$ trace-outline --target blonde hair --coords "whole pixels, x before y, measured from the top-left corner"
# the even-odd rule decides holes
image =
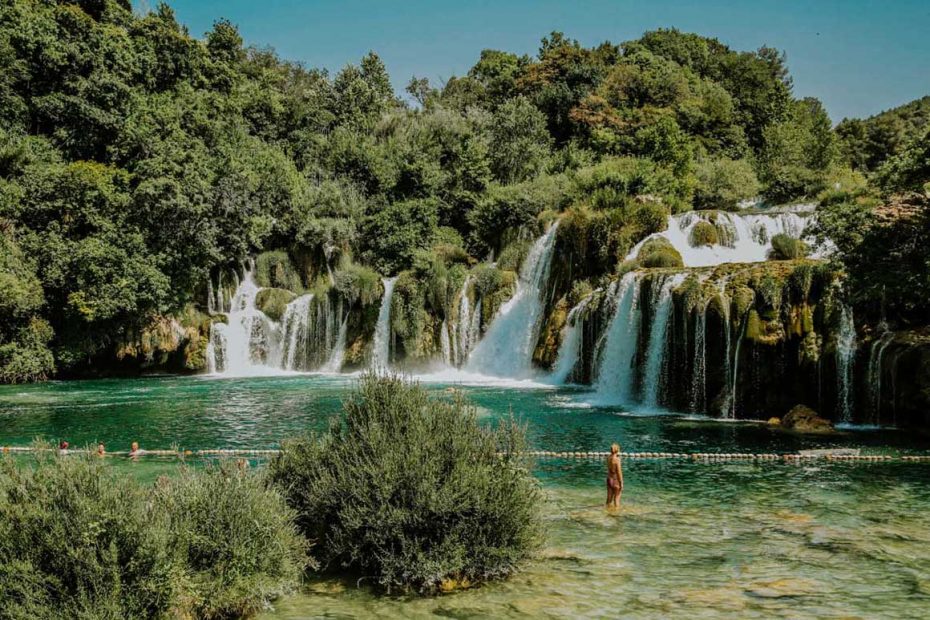
[[[611,446],[611,454],[615,454],[619,453],[621,448],[619,444],[614,442]]]

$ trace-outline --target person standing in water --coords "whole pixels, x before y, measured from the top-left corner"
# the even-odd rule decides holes
[[[619,508],[621,495],[623,488],[623,477],[621,461],[619,456],[620,448],[619,444],[615,443],[611,445],[610,455],[607,460],[607,507]]]

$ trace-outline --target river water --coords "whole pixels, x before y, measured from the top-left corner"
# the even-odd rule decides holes
[[[589,461],[555,459],[538,461],[535,470],[547,498],[540,508],[548,525],[547,543],[539,559],[509,581],[449,595],[419,599],[376,596],[353,581],[313,580],[301,594],[279,602],[266,618],[347,617],[722,617],[803,617],[922,618],[930,616],[930,465],[893,463],[698,463],[675,461],[626,461],[623,507],[615,516],[600,507],[605,495],[602,464]],[[0,387],[0,445],[25,445],[38,436],[79,446],[103,440],[110,450],[125,450],[133,440],[148,448],[274,448],[283,437],[324,427],[356,380],[352,377],[295,375],[244,379],[170,378],[68,382]],[[578,390],[506,383],[494,386],[460,386],[478,406],[481,418],[490,421],[512,414],[527,424],[531,447],[542,450],[604,450],[616,440],[628,451],[703,452],[791,452],[806,448],[855,447],[869,453],[902,454],[930,448],[912,436],[892,431],[851,432],[827,438],[802,437],[779,432],[757,423],[721,422],[675,415],[631,415],[617,408],[589,406],[590,393]],[[172,462],[145,460],[117,465],[145,478],[174,467]],[[430,383],[430,389],[445,390],[450,386]]]

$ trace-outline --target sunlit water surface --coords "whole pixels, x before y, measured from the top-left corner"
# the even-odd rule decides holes
[[[711,617],[924,618],[930,616],[930,464],[867,464],[697,463],[674,461],[626,461],[623,507],[617,515],[603,510],[603,465],[585,460],[540,460],[535,469],[547,499],[540,507],[549,529],[542,556],[509,581],[440,597],[416,598],[375,596],[363,583],[316,579],[301,594],[278,602],[267,618],[348,617]],[[356,379],[324,376],[292,376],[245,379],[165,378],[56,383],[0,387],[0,445],[25,445],[38,436],[79,446],[103,440],[111,450],[125,449],[134,440],[149,448],[275,447],[285,437],[325,426]],[[779,432],[757,423],[721,423],[672,415],[632,415],[617,409],[589,407],[584,391],[501,384],[494,386],[459,385],[478,406],[482,419],[490,421],[511,414],[527,424],[532,447],[544,450],[602,450],[617,440],[629,451],[718,452],[786,452],[809,448],[855,447],[870,453],[926,452],[929,447],[918,438],[892,431],[849,432],[831,437],[803,437]],[[119,461],[117,466],[148,480],[175,467],[173,463],[149,459],[134,463]],[[450,386],[430,381],[428,388],[443,391]]]

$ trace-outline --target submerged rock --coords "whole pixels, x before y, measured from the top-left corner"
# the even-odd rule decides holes
[[[828,433],[834,430],[831,422],[821,417],[812,409],[804,405],[796,405],[781,419],[781,426],[786,429],[799,432],[816,433]]]

